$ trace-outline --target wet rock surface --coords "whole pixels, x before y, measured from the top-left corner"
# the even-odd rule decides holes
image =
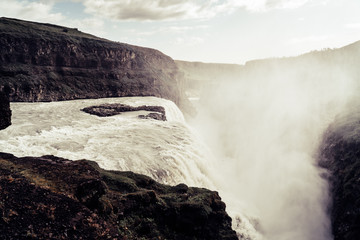
[[[99,168],[95,162],[84,160],[72,161],[52,156],[18,158],[10,154],[0,153],[0,239],[180,239],[237,239],[236,234],[231,228],[231,218],[225,213],[225,205],[217,193],[206,189],[189,187],[184,184],[180,184],[174,187],[160,184],[148,177],[130,172],[108,171]]]
[[[150,113],[147,115],[139,115],[139,118],[146,119],[150,118],[152,119],[166,121],[166,115],[164,107],[160,106],[150,106],[144,105],[136,107],[131,106],[123,104],[118,104],[114,103],[116,104],[105,104],[94,106],[92,106],[81,109],[83,111],[90,114],[102,117],[105,117],[117,115],[122,113],[124,112],[145,111],[154,112],[156,113]]]
[[[335,240],[351,240],[360,239],[360,118],[359,114],[351,114],[345,116],[332,124],[327,130],[320,148],[319,161],[320,165],[329,171],[328,179],[331,185],[332,202],[331,211],[332,228]]]
[[[0,91],[0,130],[4,129],[7,127],[11,125],[11,113],[9,99],[6,93],[2,91]]]
[[[150,113],[146,115],[139,115],[138,118],[143,119],[153,119],[162,121],[166,121],[166,116],[164,114],[156,113]]]

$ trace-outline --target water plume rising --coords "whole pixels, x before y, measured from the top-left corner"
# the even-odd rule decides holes
[[[315,156],[322,133],[335,116],[346,107],[347,103],[354,100],[358,87],[356,80],[356,65],[345,61],[344,56],[335,51],[333,52],[312,53],[296,58],[267,60],[253,62],[246,65],[235,78],[205,84],[201,87],[206,89],[199,103],[199,114],[193,124],[203,136],[219,161],[214,163],[217,170],[219,187],[230,209],[239,211],[258,220],[253,222],[254,227],[267,239],[273,240],[306,240],[310,239],[327,240],[332,239],[330,222],[328,214],[329,199],[328,184],[321,176],[321,170],[317,166]],[[263,238],[257,235],[253,238]]]

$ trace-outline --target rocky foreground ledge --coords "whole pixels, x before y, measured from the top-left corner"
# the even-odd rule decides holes
[[[237,239],[236,233],[231,228],[231,219],[225,211],[225,206],[217,192],[201,188],[188,187],[184,184],[173,186],[159,184],[149,177],[131,172],[107,171],[100,168],[95,162],[84,160],[72,161],[52,156],[18,158],[10,154],[0,153],[0,239],[180,239]]]
[[[334,236],[334,240],[351,240],[360,239],[360,113],[351,113],[338,118],[334,123],[330,125],[325,134],[321,146],[319,156],[320,165],[329,171],[328,179],[331,186],[332,201],[331,212],[332,228]]]

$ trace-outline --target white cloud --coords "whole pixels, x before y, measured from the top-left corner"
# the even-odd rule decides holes
[[[319,36],[311,36],[296,38],[294,38],[290,40],[290,44],[298,44],[302,43],[317,42],[322,42],[328,40],[330,37],[326,35],[321,35]]]
[[[226,14],[231,13],[239,8],[244,8],[253,11],[263,11],[280,8],[294,8],[299,7],[309,2],[313,2],[316,0],[150,0],[68,0],[81,3],[85,6],[85,12],[90,14],[97,18],[117,20],[152,21],[174,20],[193,19],[208,19],[220,14]],[[66,18],[60,13],[53,13],[53,7],[55,2],[59,2],[61,0],[51,0],[47,1],[43,0],[34,1],[28,0],[9,0],[0,2],[0,13],[4,16],[8,16],[32,20],[45,21],[49,21],[53,23],[58,23]]]
[[[189,31],[202,29],[206,29],[210,27],[207,25],[197,25],[195,26],[170,26],[162,29],[163,32],[168,32],[179,33],[183,33]]]
[[[357,23],[349,23],[345,25],[345,28],[350,29],[360,29],[360,22],[355,22]]]
[[[28,20],[37,21],[59,23],[64,20],[64,16],[60,13],[53,13],[52,10],[54,2],[50,1],[45,2],[41,1],[23,1],[10,0],[6,1],[0,1],[0,15],[8,17],[19,18]]]
[[[137,32],[133,30],[128,30],[133,34],[135,34],[143,36],[151,36],[153,35],[165,33],[166,34],[183,34],[190,31],[197,31],[201,29],[206,29],[210,26],[204,25],[195,25],[193,26],[170,26],[160,27],[146,31]]]
[[[148,20],[153,21],[191,19],[207,19],[223,13],[230,13],[239,8],[244,8],[250,11],[265,11],[273,9],[290,8],[298,8],[310,2],[315,3],[315,0],[151,0],[153,1],[145,0],[73,0],[84,4],[86,12],[92,14],[103,17],[116,20],[128,20],[143,21]],[[322,4],[325,0],[321,2],[317,1],[318,4]]]
[[[117,20],[153,20],[153,21],[178,19],[199,19],[211,17],[224,10],[223,7],[225,3],[221,3],[220,1],[192,0],[151,0],[153,1],[145,0],[81,0],[85,7],[85,11],[88,13]]]
[[[67,25],[65,26],[77,28],[82,31],[85,32],[99,36],[105,35],[107,33],[103,30],[104,28],[104,23],[105,25],[104,20],[93,17],[93,18],[73,19],[67,19],[64,23],[63,21],[62,25]]]
[[[175,45],[180,45],[193,46],[201,44],[204,42],[204,39],[200,37],[189,37],[183,38],[185,37],[178,37],[180,38],[176,38],[175,43]]]
[[[297,8],[307,3],[310,0],[290,0],[292,1],[286,0],[267,0],[266,2],[266,6],[269,8]]]
[[[7,1],[0,1],[0,15],[5,17],[16,18],[32,21],[45,22],[65,26],[77,28],[82,31],[98,35],[106,34],[103,30],[104,24],[103,20],[95,17],[81,18],[83,19],[68,18],[61,13],[57,12],[54,12],[54,5],[57,0],[50,0],[46,1],[38,0],[40,1],[18,0],[9,0]]]
[[[243,7],[247,9],[247,10],[254,11],[266,11],[274,9],[286,9],[297,8],[302,6],[310,2],[315,2],[315,0],[230,0],[228,1],[232,6]]]

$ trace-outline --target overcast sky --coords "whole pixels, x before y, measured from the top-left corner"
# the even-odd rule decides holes
[[[360,39],[360,0],[68,0],[64,1],[56,0],[0,0],[0,15],[28,20],[52,23],[77,28],[82,31],[112,40],[137,45],[155,48],[175,59],[193,61],[232,63],[237,63],[241,64],[249,60],[262,58],[298,55],[309,51],[343,46],[356,41]]]

